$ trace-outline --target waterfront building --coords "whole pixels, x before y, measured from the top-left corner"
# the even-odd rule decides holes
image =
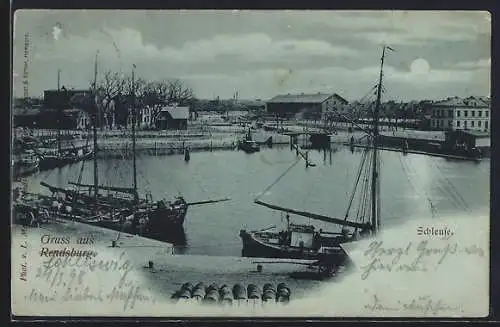
[[[67,129],[73,129],[84,130],[88,129],[91,125],[91,120],[89,115],[86,111],[76,108],[71,109],[67,109],[63,111],[64,120],[63,121],[64,125],[62,126]]]
[[[482,132],[490,132],[490,114],[491,108],[489,99],[478,97],[470,97],[466,98],[452,97],[432,104],[431,129],[434,130],[468,130]]]
[[[292,117],[300,113],[304,119],[322,119],[327,113],[337,111],[343,111],[347,110],[348,101],[339,95],[337,94],[318,93],[314,94],[294,94],[278,95],[274,97],[266,102],[267,110],[267,114],[276,115],[283,117]]]
[[[66,130],[87,129],[90,124],[90,118],[87,112],[81,109],[75,108],[61,110],[44,108],[46,109],[18,109],[14,110],[14,123],[15,127],[39,128],[48,129],[64,129]]]
[[[183,130],[187,129],[187,123],[190,116],[190,108],[186,106],[180,107],[182,106],[173,105],[162,108],[155,119],[155,124],[158,129],[166,130],[169,129],[179,130]]]
[[[70,107],[70,102],[72,98],[76,96],[81,97],[87,97],[91,95],[91,90],[81,90],[67,89],[63,86],[60,90],[45,90],[44,93],[43,104],[44,108],[51,108]]]

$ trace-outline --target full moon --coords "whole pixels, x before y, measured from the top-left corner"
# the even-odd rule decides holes
[[[424,75],[429,73],[430,71],[430,66],[428,62],[425,59],[419,58],[413,61],[410,66],[410,70],[412,74],[417,74]]]

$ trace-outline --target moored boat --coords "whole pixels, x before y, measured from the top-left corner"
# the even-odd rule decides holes
[[[310,260],[316,260],[325,270],[327,275],[331,275],[341,266],[346,266],[349,262],[348,254],[342,249],[342,244],[370,236],[378,232],[380,221],[380,178],[378,153],[379,133],[378,125],[382,86],[383,66],[386,49],[392,49],[384,45],[381,60],[379,82],[377,86],[377,98],[373,113],[373,130],[364,130],[369,138],[369,145],[364,150],[356,176],[354,187],[349,200],[344,218],[336,218],[306,211],[289,208],[264,202],[260,198],[276,184],[303,157],[306,161],[306,167],[315,167],[308,163],[308,156],[301,154],[297,147],[297,160],[285,172],[254,200],[254,203],[271,209],[286,212],[287,226],[283,231],[271,231],[267,230],[253,231],[240,230],[240,237],[242,241],[242,255],[252,257],[284,258]],[[291,224],[289,214],[300,216],[332,224],[341,227],[341,232],[325,232],[321,229],[317,230],[313,225]],[[350,211],[355,198],[357,190],[359,194],[359,209],[354,217],[351,217]]]
[[[37,151],[40,158],[40,169],[45,170],[63,167],[63,166],[92,158],[93,154],[93,150],[87,146],[81,146],[83,147],[76,148],[76,147],[59,151],[47,150],[41,151]]]
[[[40,161],[38,157],[33,150],[26,150],[21,153],[17,154],[12,161],[13,173],[15,177],[20,177],[28,175],[33,173],[39,170]]]
[[[135,131],[136,121],[135,98],[132,102],[132,152],[133,156],[132,169],[132,187],[100,185],[99,180],[97,156],[98,151],[97,140],[96,114],[98,105],[96,95],[91,98],[86,99],[84,103],[91,114],[93,137],[93,184],[81,183],[82,175],[85,162],[83,162],[77,182],[69,182],[71,187],[60,187],[41,182],[41,186],[48,188],[52,193],[51,198],[65,208],[69,208],[70,213],[58,211],[53,214],[63,219],[75,219],[85,223],[119,231],[126,230],[132,233],[136,233],[146,237],[161,238],[165,234],[171,234],[172,230],[178,230],[182,228],[187,212],[188,206],[225,201],[229,199],[200,201],[189,203],[181,196],[154,201],[151,193],[140,196],[137,184],[136,139]],[[97,55],[96,58],[93,89],[96,90],[97,69]],[[132,85],[134,85],[134,69],[132,75]]]
[[[238,141],[238,149],[241,150],[245,151],[247,153],[254,153],[260,151],[260,146],[257,142],[252,139],[252,137],[250,128],[244,138]]]

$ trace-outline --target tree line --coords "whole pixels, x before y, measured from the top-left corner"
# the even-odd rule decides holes
[[[180,79],[166,79],[154,81],[147,81],[141,78],[133,77],[131,73],[123,74],[111,71],[106,71],[96,83],[91,82],[92,88],[91,95],[75,96],[71,99],[71,105],[79,107],[88,112],[99,127],[107,127],[111,128],[114,121],[115,126],[126,126],[132,113],[132,108],[136,108],[136,121],[138,126],[145,111],[138,109],[150,108],[154,124],[154,118],[157,117],[162,107],[175,103],[180,106],[191,106],[195,100],[193,90]]]

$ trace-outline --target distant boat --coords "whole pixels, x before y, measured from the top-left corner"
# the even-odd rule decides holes
[[[82,146],[80,147],[75,147],[67,149],[59,149],[54,151],[48,150],[42,152],[37,149],[37,153],[40,158],[40,169],[45,170],[57,168],[84,160],[89,159],[93,156],[93,151],[90,147],[86,146]]]
[[[252,139],[252,136],[250,128],[247,133],[243,139],[238,141],[238,149],[241,150],[245,151],[247,153],[253,153],[258,152],[260,151],[260,147],[258,143]]]
[[[35,172],[39,170],[39,166],[40,162],[39,158],[33,149],[37,143],[35,139],[28,137],[24,137],[18,138],[14,130],[13,155],[11,163],[13,171],[14,178],[19,177],[25,176]]]
[[[16,154],[14,158],[12,163],[13,167],[13,173],[15,177],[19,177],[28,175],[35,172],[39,170],[39,165],[40,161],[38,157],[33,150],[26,150],[22,152],[17,154]]]

